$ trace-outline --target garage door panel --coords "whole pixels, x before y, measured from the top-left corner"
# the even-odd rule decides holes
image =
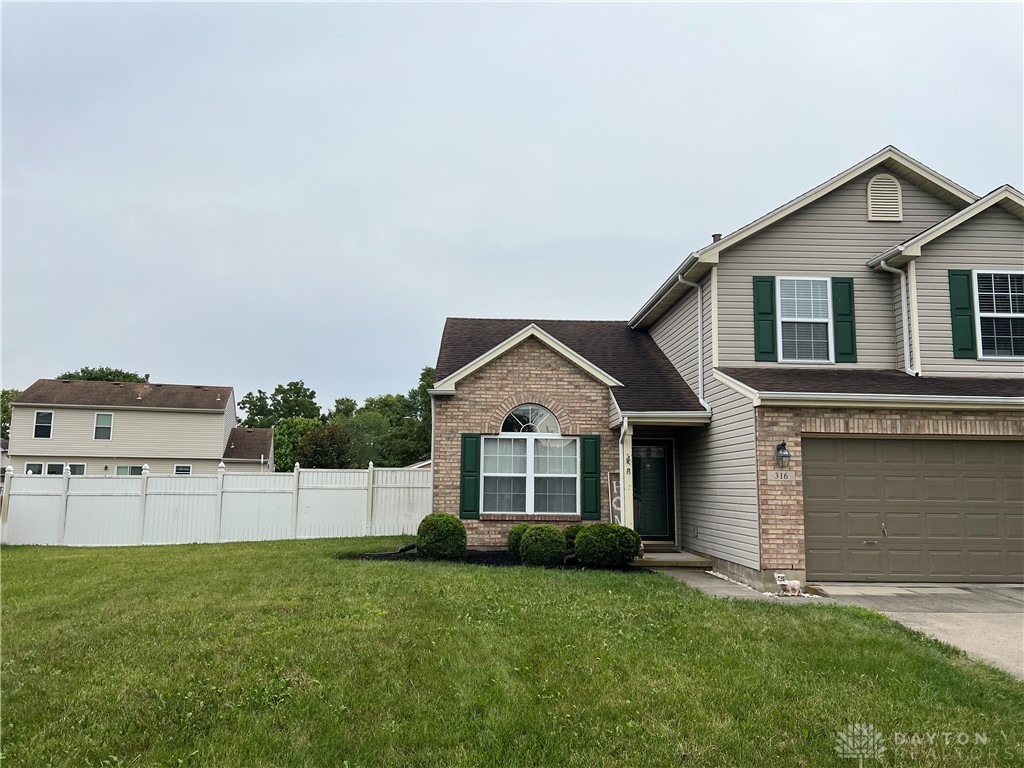
[[[1024,441],[948,439],[803,438],[802,443],[808,578],[840,580],[950,581],[1024,581]]]

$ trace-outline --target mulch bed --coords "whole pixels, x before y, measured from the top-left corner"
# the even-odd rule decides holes
[[[468,550],[465,556],[457,561],[453,561],[467,564],[497,567],[523,567],[524,565],[518,557],[505,550]],[[415,551],[400,552],[368,553],[356,555],[339,556],[339,559],[351,559],[389,561],[424,561],[422,557],[418,556]],[[574,559],[559,566],[552,566],[552,568],[571,570],[587,570],[586,566],[580,564]],[[626,567],[620,570],[632,572],[646,570],[641,568]]]

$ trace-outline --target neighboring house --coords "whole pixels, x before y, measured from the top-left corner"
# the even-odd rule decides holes
[[[0,488],[2,488],[4,481],[3,477],[5,468],[10,465],[9,446],[9,440],[3,437],[0,441]]]
[[[40,379],[23,392],[13,401],[10,434],[10,461],[17,473],[62,474],[66,464],[72,474],[107,475],[140,475],[144,465],[154,474],[214,474],[222,460],[228,471],[273,471],[273,430],[238,427],[232,387]]]
[[[434,391],[434,510],[458,513],[466,522],[471,545],[502,546],[510,526],[521,521],[570,522],[617,519],[640,532],[645,541],[708,555],[717,567],[758,585],[773,584],[775,570],[806,580],[931,581],[1022,581],[1024,571],[1024,196],[1007,186],[980,198],[892,147],[887,148],[771,213],[691,254],[628,322],[449,319],[443,332]]]

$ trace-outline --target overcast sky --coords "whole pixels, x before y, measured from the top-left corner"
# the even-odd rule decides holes
[[[978,194],[1005,183],[1024,187],[1022,4],[904,5],[211,5],[3,5],[3,387],[17,387],[85,365],[110,365],[147,373],[160,382],[232,385],[238,393],[303,378],[322,402],[411,389],[422,366],[434,364],[445,316],[627,319],[690,252],[787,201],[891,143]]]

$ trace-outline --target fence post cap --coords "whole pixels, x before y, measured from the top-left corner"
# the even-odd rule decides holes
[[[226,467],[225,462],[221,461],[218,466],[218,472],[224,472],[226,471]]]
[[[9,465],[4,469],[5,475],[12,475],[14,472],[14,467],[11,465]]]
[[[373,469],[374,467],[374,463],[371,461],[369,461],[368,466],[369,469]]]
[[[70,467],[70,465],[66,463],[64,466],[64,470],[63,470],[62,474],[66,476],[70,476],[71,472]]]
[[[149,463],[144,463],[142,467],[142,473],[145,474],[149,474],[150,470],[148,464]]]
[[[295,462],[294,466],[294,470],[299,470],[300,468],[299,462]]]

